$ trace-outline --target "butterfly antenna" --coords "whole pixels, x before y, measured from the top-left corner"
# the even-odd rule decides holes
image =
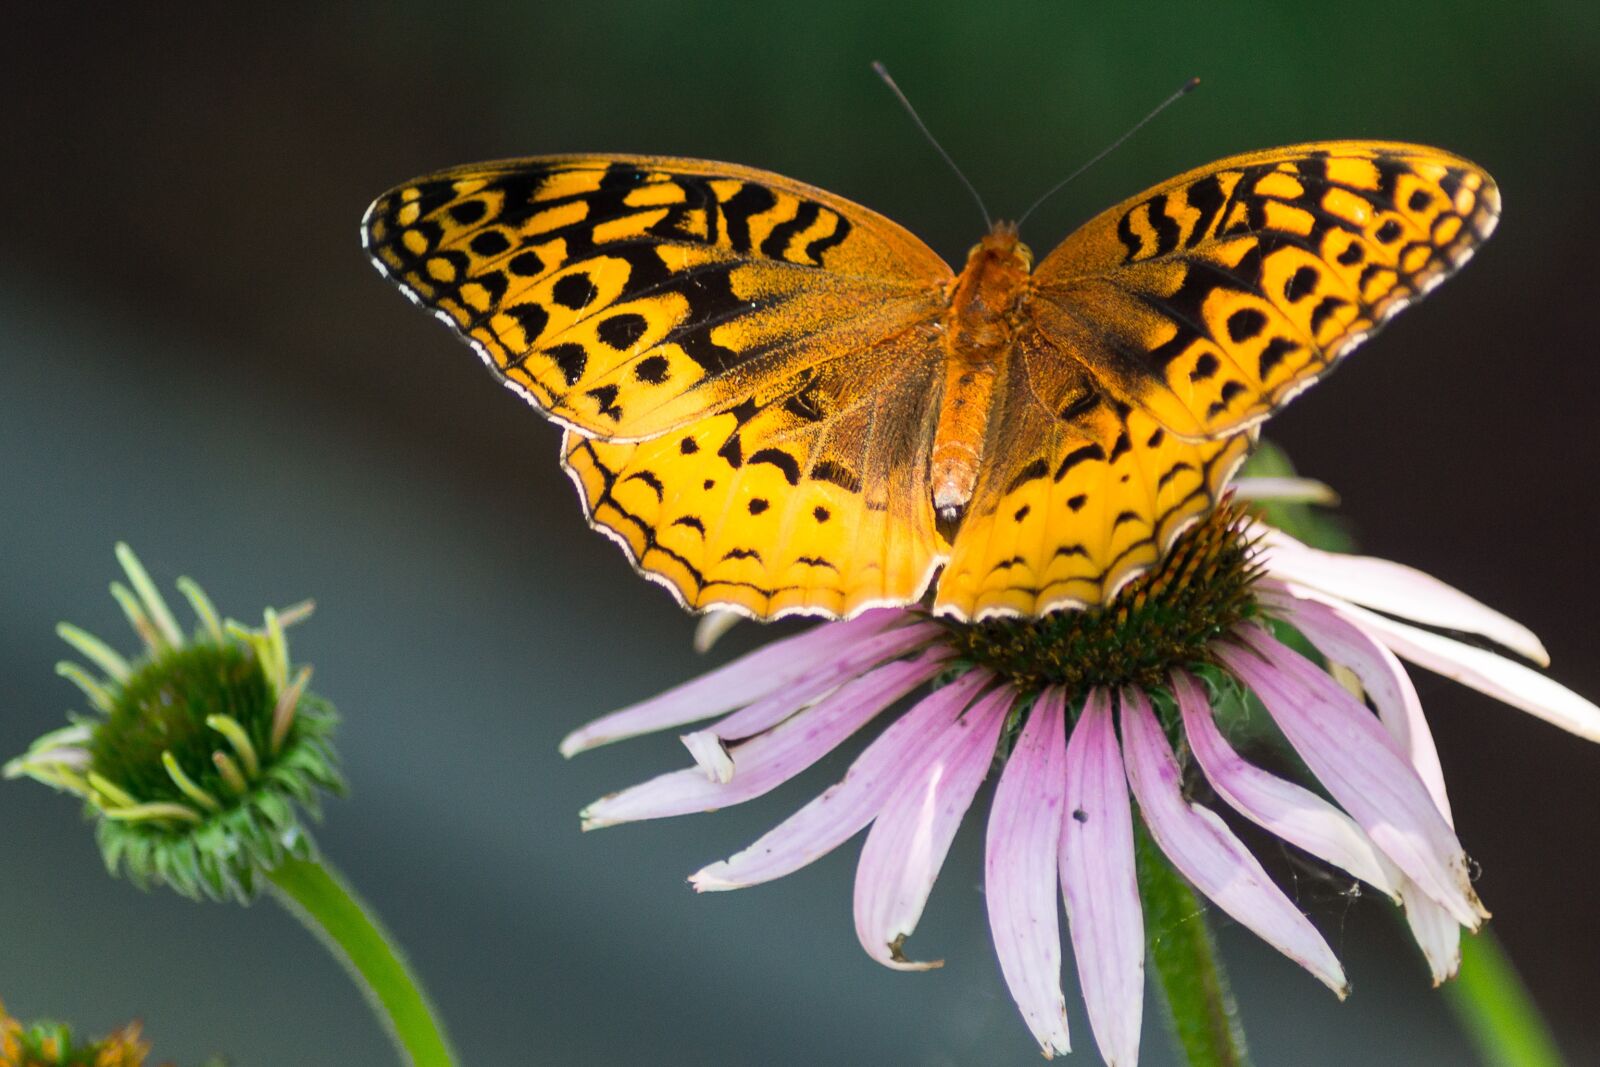
[[[992,228],[993,224],[991,216],[976,188],[930,131],[906,96],[893,79],[884,64],[874,60],[871,67],[896,97],[925,137],[954,172],[974,199],[984,219],[986,228]]]
[[[1018,221],[1018,227],[1038,208],[1060,190],[1113,152],[1166,109],[1200,85],[1200,78],[1194,76],[1108,146],[1039,197],[1023,214]]]

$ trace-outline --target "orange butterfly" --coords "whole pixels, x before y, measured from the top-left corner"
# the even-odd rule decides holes
[[[687,159],[619,156],[542,157],[458,168],[410,181],[380,196],[365,215],[362,240],[378,269],[467,340],[503,382],[566,429],[562,452],[592,525],[619,542],[637,568],[693,609],[726,608],[763,619],[797,613],[836,616],[931,598],[937,613],[968,620],[1098,604],[1155,561],[1184,527],[1210,508],[1253,440],[1252,427],[1317,378],[1400,309],[1452,273],[1494,229],[1500,205],[1494,181],[1474,164],[1431,147],[1337,140],[1238,155],[1176,177],[1095,217],[1035,266],[1013,225],[996,224],[957,272],[896,223],[833,194],[756,168]]]

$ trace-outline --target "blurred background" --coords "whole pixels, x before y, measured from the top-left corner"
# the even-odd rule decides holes
[[[982,919],[980,803],[959,838],[915,943],[948,965],[926,976],[887,973],[858,950],[849,917],[855,843],[793,878],[741,893],[695,897],[683,877],[738,849],[842,772],[841,758],[742,810],[579,835],[577,811],[587,800],[686,761],[671,735],[561,761],[555,743],[572,726],[697,673],[689,619],[585,524],[555,458],[559,434],[491,380],[465,348],[378,278],[359,252],[355,227],[368,200],[395,181],[448,164],[520,154],[600,150],[707,156],[771,168],[875,206],[956,259],[982,231],[971,203],[867,68],[882,58],[999,215],[1012,215],[1194,74],[1205,86],[1038,212],[1025,235],[1041,252],[1100,208],[1178,171],[1236,151],[1328,136],[1433,142],[1479,161],[1499,178],[1507,205],[1500,232],[1470,267],[1270,425],[1304,471],[1336,484],[1363,547],[1454,581],[1542,634],[1562,682],[1599,695],[1593,547],[1600,520],[1595,336],[1600,7],[1575,1],[1523,4],[1354,0],[1338,5],[1114,5],[812,2],[780,5],[694,3],[17,6],[0,41],[0,594],[0,756],[56,726],[77,692],[53,675],[61,617],[108,636],[125,632],[107,589],[115,539],[130,540],[163,586],[189,572],[235,617],[314,595],[320,608],[292,640],[346,720],[340,738],[353,795],[334,805],[318,839],[399,936],[428,982],[468,1064],[1030,1064],[1038,1055],[1005,992]],[[0,993],[17,1015],[57,1014],[95,1030],[140,1015],[164,1060],[227,1052],[237,1064],[388,1064],[393,1054],[345,975],[280,908],[202,906],[108,880],[75,804],[29,783],[0,787]],[[1600,750],[1430,675],[1420,675],[1463,835],[1502,936],[1574,1062],[1596,1062]],[[1290,889],[1345,958],[1356,992],[1346,1005],[1234,926],[1221,931],[1247,1028],[1259,1063],[1460,1064],[1471,1055],[1387,905],[1301,871]],[[1069,984],[1076,1060],[1096,1062],[1080,1002]],[[770,636],[746,625],[717,648],[717,662]],[[1155,1009],[1147,1011],[1146,1063],[1168,1062]]]

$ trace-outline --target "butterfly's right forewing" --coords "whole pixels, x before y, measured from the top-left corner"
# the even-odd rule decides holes
[[[1390,142],[1333,141],[1266,150],[1226,159],[1167,181],[1098,216],[1064,241],[1036,270],[1038,324],[1047,334],[1081,353],[1104,388],[1123,402],[1149,411],[1171,431],[1192,438],[1218,438],[1258,422],[1324,373],[1403,308],[1460,268],[1495,227],[1500,207],[1499,191],[1487,173],[1468,161],[1437,149]]]

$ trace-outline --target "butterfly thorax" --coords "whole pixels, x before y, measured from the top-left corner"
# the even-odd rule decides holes
[[[931,464],[934,505],[943,524],[955,524],[971,496],[981,464],[994,386],[1002,373],[1030,291],[1031,251],[1019,241],[1015,224],[1000,221],[971,251],[964,269],[951,285],[941,335],[948,359]]]

